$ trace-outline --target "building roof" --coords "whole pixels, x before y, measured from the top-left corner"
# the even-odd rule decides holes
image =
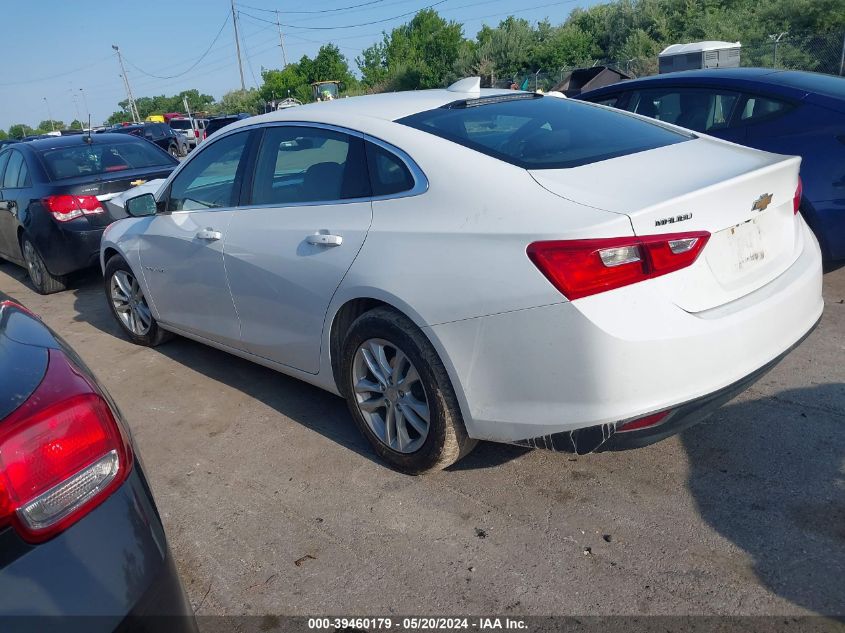
[[[658,56],[668,56],[680,54],[692,53],[731,48],[737,48],[741,47],[741,42],[711,41],[703,41],[684,44],[674,44],[666,47]]]

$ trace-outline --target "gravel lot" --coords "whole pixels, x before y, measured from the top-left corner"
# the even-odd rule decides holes
[[[703,423],[672,439],[639,451],[579,457],[485,443],[450,471],[417,478],[397,474],[378,463],[354,427],[341,399],[272,371],[182,338],[155,350],[134,347],[122,337],[106,306],[97,272],[81,275],[70,291],[45,298],[32,292],[20,267],[0,265],[0,298],[12,297],[36,311],[80,353],[111,391],[135,433],[188,594],[198,614],[408,615],[431,614],[845,614],[845,267],[825,275],[826,310],[820,326],[797,350],[755,386]]]

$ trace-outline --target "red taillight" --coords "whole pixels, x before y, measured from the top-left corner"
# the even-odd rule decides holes
[[[672,410],[666,410],[629,421],[620,426],[616,431],[618,433],[633,431],[655,426],[662,423],[668,417]]]
[[[798,214],[800,207],[801,200],[803,192],[803,184],[801,179],[799,176],[797,188],[794,195],[793,200],[793,208],[794,214]]]
[[[63,194],[51,196],[43,199],[43,204],[57,221],[64,222],[86,215],[102,214],[104,210],[99,201],[95,196],[84,196]]]
[[[108,404],[60,351],[50,350],[47,372],[35,392],[17,409],[0,423],[0,525],[12,523],[24,539],[33,542],[43,541],[66,529],[102,502],[125,480],[131,465],[131,450]]]
[[[528,246],[527,253],[530,259],[559,291],[572,300],[617,288],[682,269],[694,263],[710,236],[708,232],[688,232],[650,236],[580,240],[535,242]]]

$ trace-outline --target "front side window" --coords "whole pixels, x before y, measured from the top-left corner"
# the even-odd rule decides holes
[[[559,169],[575,167],[685,141],[689,136],[621,113],[573,100],[530,95],[513,97],[499,95],[454,103],[403,118],[397,122],[441,137],[512,164],[528,169]]]
[[[168,211],[195,210],[230,207],[236,204],[240,186],[239,167],[246,148],[249,135],[248,130],[223,138],[203,148],[200,152],[174,179],[171,186],[167,207]]]
[[[414,178],[405,164],[399,157],[386,149],[368,141],[366,145],[367,160],[373,196],[393,195],[411,190],[415,184]]]
[[[266,127],[258,154],[252,188],[251,203],[255,205],[285,205],[302,203],[327,202],[366,197],[371,195],[362,138],[327,129],[296,126]]]
[[[700,89],[654,89],[637,91],[632,94],[627,107],[629,111],[704,133],[722,129],[728,126],[733,108],[738,98],[738,94],[727,91],[711,91]]]

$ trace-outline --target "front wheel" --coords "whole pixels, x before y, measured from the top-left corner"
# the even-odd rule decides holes
[[[455,395],[445,368],[428,339],[407,317],[387,308],[378,308],[360,316],[351,326],[342,346],[341,363],[344,390],[350,411],[357,425],[379,455],[398,470],[410,474],[417,474],[446,468],[470,452],[477,442],[467,436]]]
[[[171,144],[169,147],[169,152],[174,158],[178,159],[180,156],[180,152],[178,146],[175,144]]]
[[[44,295],[55,293],[66,289],[66,278],[63,276],[52,275],[47,268],[42,258],[33,244],[28,237],[24,236],[21,241],[21,249],[29,277],[37,292]]]
[[[169,339],[171,334],[160,327],[153,316],[139,283],[131,269],[122,257],[115,255],[107,262],[104,277],[104,288],[108,303],[113,315],[123,330],[134,343],[145,346],[154,347]]]

